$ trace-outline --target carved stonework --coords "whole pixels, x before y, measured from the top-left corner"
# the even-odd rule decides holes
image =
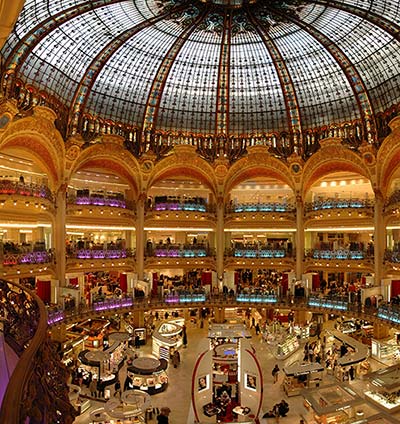
[[[365,164],[369,167],[374,166],[376,163],[376,151],[375,147],[371,144],[364,142],[363,142],[359,148],[359,150],[363,159]]]
[[[74,144],[75,145],[70,146],[66,152],[66,156],[67,160],[72,161],[76,160],[78,157],[80,153],[81,149],[78,145]]]
[[[392,119],[389,123],[389,126],[391,129],[393,131],[398,128],[400,127],[400,116],[396,116],[396,117]]]
[[[55,346],[48,338],[41,346],[36,355],[33,365],[31,377],[25,386],[26,388],[21,410],[21,422],[25,422],[25,418],[29,417],[31,423],[39,423],[43,422],[52,423],[72,424],[78,413],[71,404],[69,400],[69,389],[67,383],[69,376],[69,372],[61,362]]]
[[[35,106],[33,110],[33,114],[34,116],[39,118],[43,118],[50,121],[52,123],[54,123],[57,118],[57,116],[56,112],[49,108],[44,106]]]

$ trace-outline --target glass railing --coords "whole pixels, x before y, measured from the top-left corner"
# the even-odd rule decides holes
[[[208,212],[212,212],[212,208],[207,204],[205,199],[200,199],[198,200],[192,200],[194,201],[188,200],[184,201],[174,200],[156,200],[153,205],[149,205],[148,209],[156,211],[181,211]]]
[[[54,259],[53,251],[36,251],[24,253],[4,253],[3,258],[3,265],[6,266],[18,265],[31,264],[41,264],[52,263]]]
[[[160,258],[195,258],[208,257],[213,255],[213,249],[208,248],[202,245],[163,245],[157,245],[153,248],[147,248],[146,255],[150,257],[152,256]]]
[[[295,211],[295,207],[292,203],[268,202],[259,202],[255,203],[248,203],[232,204],[227,206],[226,211],[229,213],[256,212],[291,212]]]
[[[312,202],[306,203],[305,207],[305,211],[307,212],[320,210],[333,209],[346,209],[353,208],[357,209],[364,208],[370,208],[373,206],[373,202],[368,199],[348,199],[330,198],[325,199]]]
[[[238,294],[236,297],[237,302],[243,302],[262,303],[277,303],[278,301],[278,296],[273,294],[248,294],[242,293],[244,294]]]
[[[386,248],[384,258],[385,256],[385,261],[396,263],[400,263],[400,251],[394,251],[387,249]]]
[[[54,197],[48,186],[31,183],[26,183],[17,181],[5,180],[0,180],[0,195],[3,194],[11,195],[14,194],[24,196],[34,197],[48,200],[52,202],[54,201]]]
[[[291,257],[293,253],[293,250],[288,251],[282,248],[278,249],[274,249],[259,247],[260,248],[252,247],[247,247],[249,248],[243,247],[245,248],[240,248],[226,249],[225,256],[231,257],[242,258],[278,258]]]
[[[373,256],[373,252],[370,252],[362,250],[336,249],[338,250],[318,249],[311,249],[306,252],[306,256],[310,258],[316,259],[329,260],[362,260]]]
[[[89,195],[78,195],[74,196],[68,196],[68,204],[82,205],[91,206],[101,206],[117,208],[122,208],[132,210],[134,209],[135,205],[133,201],[130,201],[123,198],[111,196]]]
[[[131,249],[105,249],[107,250],[99,249],[78,249],[71,251],[67,251],[67,256],[71,258],[82,259],[122,259],[132,257],[134,256],[134,251]]]
[[[308,300],[308,306],[320,308],[334,309],[335,310],[346,311],[348,308],[348,301],[341,299],[334,299],[327,297],[309,297]]]

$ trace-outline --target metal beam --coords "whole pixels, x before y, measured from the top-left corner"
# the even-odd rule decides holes
[[[293,137],[294,147],[295,152],[300,155],[302,154],[302,138],[301,115],[295,88],[291,76],[284,59],[275,43],[271,38],[263,26],[256,17],[249,13],[250,20],[263,41],[271,57],[279,79],[285,102],[285,105],[290,132]]]
[[[146,104],[143,121],[143,130],[151,130],[155,128],[159,111],[161,99],[168,76],[178,54],[188,38],[198,26],[199,24],[205,17],[209,10],[208,6],[193,22],[190,26],[186,28],[173,44],[168,51],[160,65],[152,84]]]
[[[105,65],[111,57],[125,42],[144,29],[149,27],[162,20],[169,17],[177,12],[184,10],[187,6],[187,3],[170,9],[166,12],[148,19],[122,33],[116,38],[112,40],[100,51],[87,68],[75,92],[71,103],[69,125],[69,133],[74,133],[78,129],[79,120],[82,115],[87,103],[88,95],[92,88],[98,76]]]
[[[316,39],[330,54],[335,60],[345,75],[351,87],[358,104],[366,135],[366,141],[369,143],[375,143],[377,139],[375,115],[373,109],[369,96],[368,91],[361,76],[353,64],[344,52],[330,39],[321,32],[312,26],[303,22],[299,19],[290,14],[284,14],[274,9],[271,12],[278,15],[287,21],[289,21],[296,25]]]

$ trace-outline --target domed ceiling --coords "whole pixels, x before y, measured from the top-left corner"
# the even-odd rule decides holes
[[[376,116],[400,101],[400,5],[398,0],[318,0],[314,1],[238,0],[27,0],[15,28],[2,51],[8,78],[32,85],[58,98],[68,109],[68,131],[73,134],[81,129],[83,116],[99,117],[114,123],[130,124],[141,130],[180,131],[185,133],[239,135],[280,133],[284,131],[301,137],[304,131],[335,123],[360,121],[365,131],[365,138],[372,143],[377,135]]]

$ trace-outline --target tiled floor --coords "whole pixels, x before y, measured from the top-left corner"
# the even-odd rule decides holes
[[[181,350],[181,364],[176,370],[172,367],[168,369],[169,385],[166,391],[152,396],[153,406],[158,407],[167,406],[171,408],[170,424],[193,424],[194,420],[191,405],[191,381],[194,364],[199,354],[208,349],[207,328],[198,328],[192,324],[187,327],[188,341],[188,348]],[[276,361],[266,343],[262,341],[260,336],[256,336],[254,330],[250,330],[253,334],[252,342],[264,373],[263,402],[262,411],[265,412],[282,399],[286,399],[290,408],[288,415],[280,419],[280,424],[298,424],[303,416],[307,421],[307,411],[303,404],[303,398],[299,396],[286,397],[281,385],[284,375],[280,375],[279,383],[273,384],[271,373],[273,366],[278,362],[281,370],[286,365],[302,358],[303,354],[301,349],[289,357],[286,361]],[[363,392],[367,383],[361,380],[350,382],[354,390],[363,397]],[[150,355],[151,349],[151,341],[149,340],[147,345],[138,350],[139,355]],[[90,423],[89,414],[86,413],[76,419],[75,424],[81,424]],[[366,407],[365,411],[366,417],[380,412],[378,408]],[[329,375],[324,375],[323,385],[328,385],[334,383],[333,377]],[[260,424],[275,424],[275,419],[261,419]],[[120,381],[124,381],[126,369],[124,366],[120,372]],[[374,370],[384,366],[373,360],[372,365]],[[97,402],[93,402],[94,407],[105,406]],[[150,419],[149,423],[156,423]],[[400,412],[396,417],[400,418]]]

